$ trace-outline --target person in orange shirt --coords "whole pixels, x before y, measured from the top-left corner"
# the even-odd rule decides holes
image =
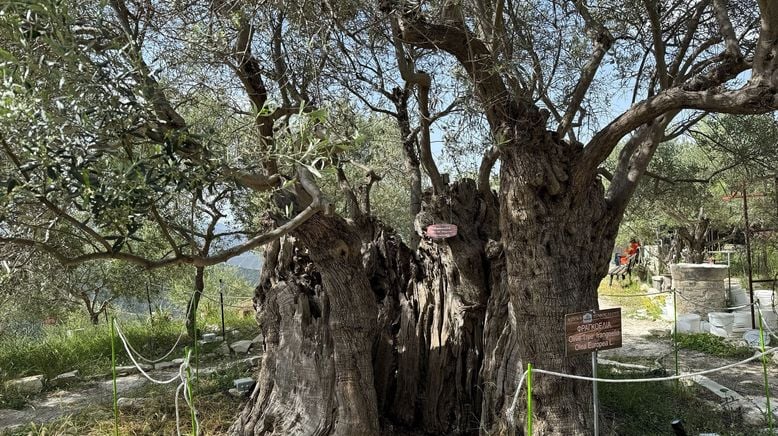
[[[633,238],[630,240],[630,244],[626,251],[628,256],[631,256],[639,254],[640,247],[640,243],[635,240],[637,239]],[[634,260],[637,261],[637,255]]]

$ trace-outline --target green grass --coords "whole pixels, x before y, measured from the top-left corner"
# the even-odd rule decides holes
[[[602,280],[598,290],[598,295],[622,308],[622,313],[627,316],[631,316],[637,313],[638,309],[645,309],[648,316],[654,319],[660,319],[662,312],[662,307],[664,303],[663,297],[634,297],[637,295],[643,295],[647,291],[641,288],[641,282],[635,279],[630,283],[623,281],[614,280],[613,285],[609,285],[609,277]]]
[[[703,352],[711,355],[729,358],[744,359],[750,357],[754,354],[754,350],[749,347],[737,346],[725,340],[724,338],[707,333],[699,333],[695,334],[678,334],[678,343],[680,348]]]
[[[735,436],[758,435],[761,428],[750,428],[742,420],[738,411],[726,410],[718,410],[716,406],[704,400],[705,392],[695,385],[689,387],[673,382],[658,382],[654,383],[599,383],[599,388],[604,426],[612,430],[607,434],[628,435],[672,435],[671,422],[677,418],[683,419],[688,434],[693,435],[706,432],[713,432],[723,435]],[[615,373],[609,368],[600,368],[599,377],[610,378],[629,378],[646,377],[646,373]]]
[[[61,325],[46,327],[39,337],[18,336],[8,335],[0,337],[0,408],[20,408],[29,401],[29,397],[6,389],[5,381],[25,376],[43,374],[47,380],[67,371],[78,370],[82,377],[109,374],[111,369],[111,346],[109,326],[105,323],[95,326],[77,320]],[[167,316],[156,315],[153,323],[138,320],[120,322],[121,328],[128,340],[139,353],[148,358],[155,359],[163,355],[172,348],[183,329],[183,321],[171,320]],[[258,334],[259,329],[253,316],[239,316],[238,310],[225,308],[225,322],[227,329],[239,329],[239,335],[227,337],[229,342],[240,339],[252,338]],[[203,304],[198,312],[198,326],[204,327],[209,326],[211,331],[220,332],[221,323],[218,305]],[[128,365],[132,364],[117,337],[116,342],[117,365]],[[185,334],[177,348],[167,360],[183,356],[183,348],[191,345],[191,341]],[[200,350],[201,355],[217,348],[221,343],[207,345]]]

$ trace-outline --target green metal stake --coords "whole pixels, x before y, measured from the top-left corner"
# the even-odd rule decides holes
[[[187,387],[187,395],[189,402],[190,406],[190,410],[192,425],[192,436],[198,436],[198,431],[196,417],[196,410],[194,404],[194,396],[192,388],[191,379],[191,368],[187,365],[186,371],[187,375],[186,379]],[[186,355],[191,356],[190,351],[186,349]]]
[[[528,363],[527,368],[527,435],[530,436],[532,435],[532,367],[531,363]]]
[[[197,335],[197,316],[196,311],[193,317],[193,324],[195,335],[194,341],[195,363],[195,383],[199,385],[199,351]]]
[[[768,377],[767,361],[767,357],[765,353],[765,348],[762,313],[760,308],[759,313],[760,346],[762,354],[762,359],[764,378],[767,410],[768,424],[770,430],[770,434],[774,434],[773,429],[773,420],[771,408],[770,393]]]
[[[111,346],[111,361],[112,367],[113,389],[113,400],[114,422],[114,432],[115,436],[119,436],[119,422],[118,399],[117,380],[116,361],[115,338],[115,317],[111,316],[110,332]]]

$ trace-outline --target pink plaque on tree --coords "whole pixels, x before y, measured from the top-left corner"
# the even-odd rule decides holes
[[[457,235],[457,226],[453,224],[432,224],[427,227],[426,232],[427,236],[434,239],[443,239],[452,237]]]

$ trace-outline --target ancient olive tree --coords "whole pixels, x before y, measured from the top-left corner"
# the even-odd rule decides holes
[[[626,206],[660,143],[684,133],[707,112],[762,114],[776,109],[778,7],[769,1],[663,0],[586,2],[582,0],[427,2],[383,1],[379,4],[233,1],[156,3],[115,0],[40,7],[6,6],[2,24],[5,94],[0,108],[5,184],[0,242],[35,247],[68,264],[101,259],[120,259],[153,268],[180,263],[206,267],[266,243],[265,262],[254,302],[266,342],[256,389],[231,430],[232,434],[375,434],[420,429],[435,434],[513,434],[522,427],[524,409],[510,404],[525,364],[587,376],[588,357],[565,357],[562,330],[563,314],[597,307],[596,292]],[[368,195],[377,175],[367,167],[361,190],[342,168],[359,160],[348,152],[361,141],[354,126],[325,112],[346,99],[353,108],[378,112],[397,124],[397,147],[403,151],[415,234],[408,247],[373,214]],[[544,434],[586,434],[592,421],[590,384],[539,377],[534,390],[536,430]],[[480,166],[475,179],[452,180],[438,169],[432,154],[434,123],[442,118],[484,126]],[[180,219],[182,191],[205,205],[227,191],[236,193],[218,213],[237,217],[249,235],[245,243],[210,254],[190,242],[201,234],[207,217]],[[138,255],[140,229],[157,233],[166,244],[155,258]],[[446,220],[460,226],[457,237],[436,242],[425,236],[426,225]],[[331,175],[348,207],[341,218],[319,186]],[[600,166],[622,141],[610,179],[603,182]],[[610,120],[606,103],[631,98],[631,105]],[[491,190],[491,174],[499,160],[499,190]],[[33,217],[35,226],[22,226],[9,216]],[[614,92],[613,82],[629,92]]]

